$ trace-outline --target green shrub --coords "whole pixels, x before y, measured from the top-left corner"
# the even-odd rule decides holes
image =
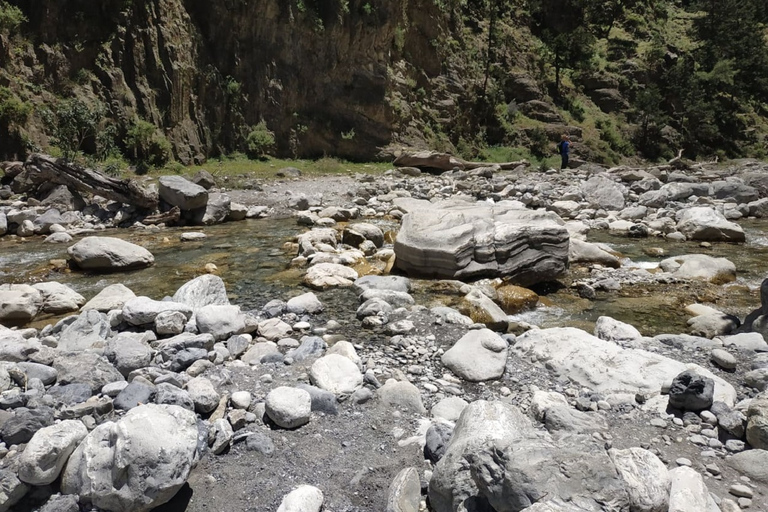
[[[0,1],[0,32],[10,31],[14,31],[23,23],[28,21],[22,10],[15,6],[9,4],[8,2]]]
[[[528,132],[528,137],[530,142],[529,147],[531,153],[535,156],[540,157],[544,157],[549,155],[548,147],[549,143],[546,131],[542,128],[536,127]]]
[[[611,121],[602,119],[597,119],[595,124],[600,132],[600,138],[607,143],[610,149],[622,155],[627,156],[631,155],[634,151],[634,148],[632,144],[624,138],[623,134],[615,127]]]
[[[9,123],[21,124],[25,123],[32,110],[31,105],[21,100],[7,87],[0,87],[0,120]]]
[[[58,100],[53,110],[44,110],[41,114],[52,137],[52,142],[62,150],[64,157],[71,160],[78,152],[86,150],[86,142],[88,142],[88,152],[93,153],[96,148],[96,141],[100,124],[106,112],[104,105],[97,101],[90,105],[77,98]]]
[[[138,118],[129,128],[126,135],[125,143],[128,152],[132,154],[134,160],[137,164],[137,170],[152,167],[162,167],[172,159],[172,146],[164,134],[161,133],[153,124]]]
[[[253,126],[246,139],[247,153],[250,158],[261,158],[269,154],[274,149],[275,141],[274,133],[267,128],[265,121],[262,121]]]

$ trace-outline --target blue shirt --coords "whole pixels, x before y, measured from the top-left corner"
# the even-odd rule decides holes
[[[564,155],[569,155],[569,150],[570,142],[568,141],[562,141],[561,144],[561,154]]]

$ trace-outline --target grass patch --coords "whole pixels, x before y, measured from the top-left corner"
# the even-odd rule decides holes
[[[492,146],[481,150],[478,160],[491,163],[502,163],[524,159],[529,161],[531,165],[529,169],[535,170],[553,168],[559,168],[561,161],[559,155],[540,157],[533,155],[527,147]]]
[[[196,165],[181,167],[176,162],[172,168],[168,166],[150,171],[149,176],[156,177],[172,174],[193,175],[198,171],[203,169],[211,173],[217,179],[226,181],[228,188],[237,188],[250,181],[257,180],[275,180],[284,178],[277,176],[279,170],[286,167],[293,167],[301,170],[303,177],[314,177],[338,175],[353,175],[357,173],[376,174],[382,174],[393,167],[391,163],[382,162],[362,163],[354,163],[328,157],[315,160],[295,160],[268,158],[257,160],[251,160],[239,155],[229,158],[213,159],[202,165]]]

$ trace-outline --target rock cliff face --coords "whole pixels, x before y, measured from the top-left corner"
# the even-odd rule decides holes
[[[161,128],[172,144],[177,158],[187,164],[215,154],[242,150],[249,127],[263,120],[275,134],[278,153],[288,156],[320,156],[326,153],[353,159],[369,159],[397,137],[393,136],[400,128],[387,96],[398,88],[412,88],[413,80],[406,80],[395,70],[416,68],[434,76],[441,72],[435,46],[431,42],[437,34],[433,3],[413,0],[111,0],[96,3],[82,0],[20,0],[15,2],[29,19],[20,29],[25,45],[4,37],[0,43],[7,76],[0,78],[0,86],[12,76],[22,76],[32,91],[36,86],[61,97],[78,96],[102,101],[118,121],[120,136],[137,116]],[[28,127],[27,134],[33,144],[45,144],[44,132]],[[42,94],[34,99],[40,103],[51,102],[53,96]]]

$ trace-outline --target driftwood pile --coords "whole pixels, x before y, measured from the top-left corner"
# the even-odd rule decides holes
[[[478,162],[467,161],[449,154],[430,151],[417,151],[419,152],[407,153],[402,154],[395,159],[393,164],[398,167],[413,167],[424,170],[431,171],[444,171],[459,170],[463,171],[487,167],[496,167],[502,170],[512,170],[520,166],[526,166],[530,163],[526,160],[500,163]]]
[[[67,161],[40,154],[32,154],[24,163],[20,170],[17,165],[11,167],[14,174],[12,187],[16,193],[24,193],[37,189],[40,185],[47,184],[63,185],[77,192],[84,192],[92,194],[147,210],[153,211],[158,209],[159,199],[156,192],[142,187],[136,180],[124,180],[109,177],[98,171],[82,167]],[[9,176],[9,167],[6,167],[6,177]]]

